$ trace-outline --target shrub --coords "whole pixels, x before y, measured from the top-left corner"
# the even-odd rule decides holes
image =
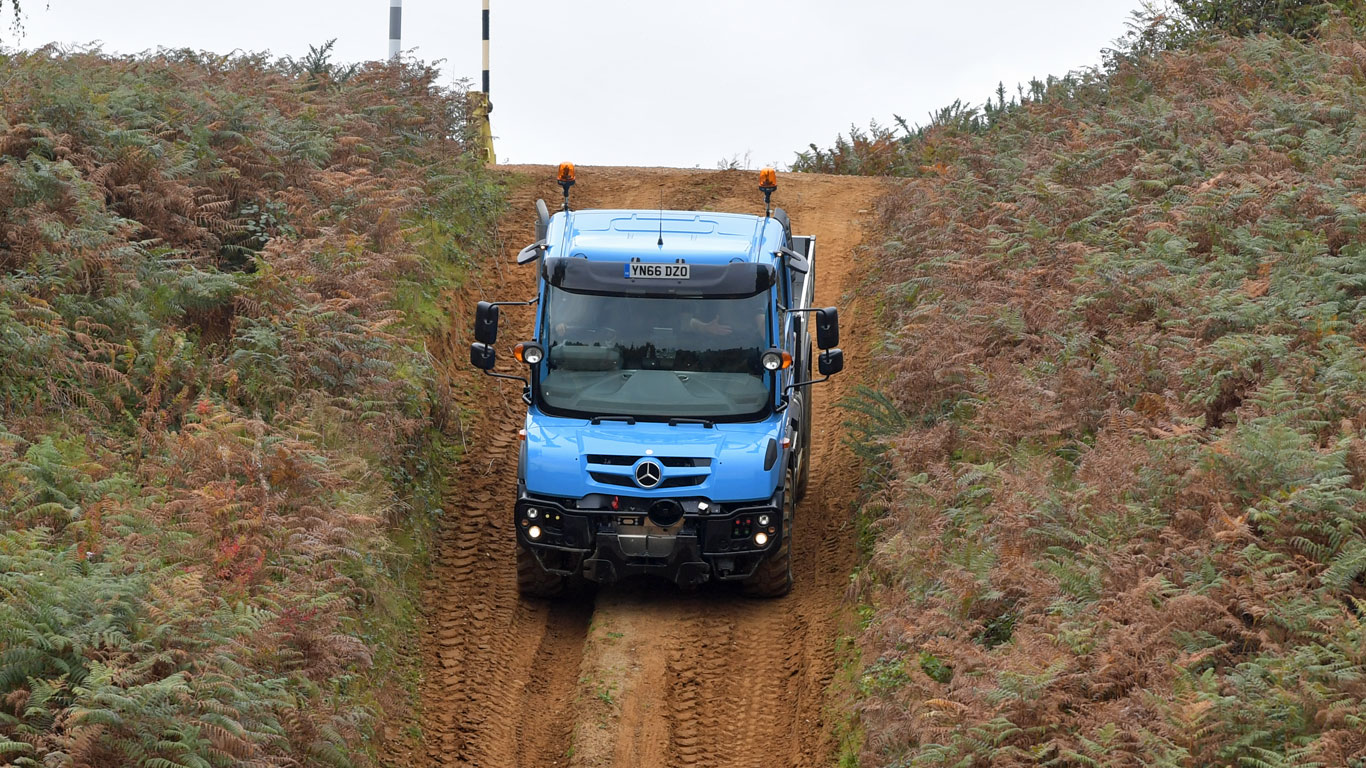
[[[0,60],[0,463],[0,756],[15,765],[348,765],[368,763],[374,736],[381,701],[404,702],[393,665],[412,641],[398,634],[410,618],[396,583],[400,558],[385,535],[387,526],[408,526],[414,499],[434,496],[441,468],[411,466],[443,441],[436,425],[447,407],[424,335],[443,332],[434,294],[412,292],[415,285],[451,287],[490,238],[501,195],[466,149],[463,94],[438,88],[436,70],[408,62],[345,68],[330,65],[325,45],[300,62],[176,51],[127,58],[45,49]]]
[[[1361,616],[1366,594],[1366,295],[1366,165],[1366,90],[1361,43],[1343,28],[1327,27],[1317,41],[1273,36],[1205,41],[1186,49],[1115,59],[1112,70],[1073,75],[978,126],[929,127],[901,145],[896,172],[911,176],[882,202],[877,271],[888,338],[879,360],[881,398],[865,395],[856,407],[877,473],[866,511],[875,535],[860,591],[873,610],[860,642],[869,665],[858,694],[863,764],[894,766],[1365,765],[1366,655]]]
[[[1366,10],[1357,0],[1171,0],[1194,30],[1240,36],[1264,33],[1281,33],[1304,37],[1314,32],[1325,22],[1338,16],[1345,16],[1358,23],[1366,22]]]

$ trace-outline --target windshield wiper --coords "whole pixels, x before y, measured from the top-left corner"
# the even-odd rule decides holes
[[[636,417],[628,415],[601,415],[591,417],[590,422],[593,425],[599,425],[604,421],[620,421],[630,425],[636,425]]]
[[[670,419],[668,423],[671,426],[677,426],[681,424],[701,424],[705,428],[714,428],[714,422],[705,419],[676,417]]]

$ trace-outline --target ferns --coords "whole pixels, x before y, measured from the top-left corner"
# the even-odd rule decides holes
[[[866,463],[873,464],[887,448],[885,439],[903,430],[907,424],[906,418],[891,399],[876,390],[860,385],[854,395],[841,402],[838,406],[854,415],[845,425],[847,435],[846,441],[860,458]]]
[[[879,387],[849,401],[851,442],[870,467],[870,562],[857,581],[872,609],[861,657],[877,660],[859,694],[864,763],[871,765],[1349,766],[1366,764],[1366,650],[1361,601],[1366,597],[1366,197],[1360,37],[1329,23],[1314,42],[1269,36],[1164,50],[1180,40],[1153,29],[1149,49],[1114,56],[1106,69],[1043,85],[1012,105],[998,97],[989,116],[955,108],[924,129],[864,136],[803,160],[828,171],[876,170],[909,177],[884,200],[878,275],[886,342],[879,346]]]
[[[402,594],[398,598],[384,523],[412,524],[399,514],[414,494],[434,494],[444,468],[408,466],[442,441],[430,417],[445,407],[422,335],[449,330],[439,295],[398,298],[404,285],[452,285],[472,256],[488,245],[502,199],[476,161],[464,157],[464,100],[435,86],[436,71],[414,64],[335,68],[324,45],[302,62],[175,52],[126,58],[44,51],[10,56],[0,68],[0,433],[0,762],[28,765],[258,766],[368,764],[366,739],[384,703],[402,709],[407,695],[385,664],[406,651]]]

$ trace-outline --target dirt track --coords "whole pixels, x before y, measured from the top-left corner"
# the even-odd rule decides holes
[[[759,602],[720,588],[686,594],[666,584],[628,582],[590,595],[553,603],[519,602],[515,586],[510,508],[515,484],[517,438],[524,410],[516,385],[473,376],[468,369],[466,336],[451,339],[444,352],[467,416],[463,428],[470,452],[440,533],[434,579],[428,589],[423,702],[427,765],[496,768],[566,766],[827,766],[834,751],[826,690],[836,668],[835,645],[841,604],[856,551],[850,510],[856,467],[839,438],[842,414],[832,406],[862,378],[867,314],[843,297],[855,282],[853,251],[881,183],[867,178],[783,174],[774,200],[791,214],[795,231],[818,236],[817,304],[840,304],[847,372],[817,390],[811,490],[798,511],[794,554],[795,590],[785,599]],[[624,168],[580,168],[574,207],[705,209],[763,213],[756,173]],[[511,214],[502,228],[505,260],[471,288],[461,311],[472,318],[474,300],[530,298],[534,292],[533,268],[513,266],[512,257],[530,238],[533,201],[542,196],[554,207],[559,195],[552,167],[506,167],[513,179]],[[526,336],[530,312],[507,309],[500,343]]]

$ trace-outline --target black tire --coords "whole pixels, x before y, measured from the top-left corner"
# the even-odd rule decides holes
[[[523,598],[543,598],[558,597],[566,592],[567,578],[561,575],[548,572],[541,566],[534,553],[518,541],[516,547],[517,580],[519,593]]]
[[[761,562],[753,575],[743,583],[743,590],[746,595],[763,598],[777,598],[787,595],[791,590],[793,583],[791,564],[791,550],[793,535],[793,521],[796,503],[793,491],[794,473],[790,467],[785,474],[785,487],[783,513],[783,537],[778,549]]]

